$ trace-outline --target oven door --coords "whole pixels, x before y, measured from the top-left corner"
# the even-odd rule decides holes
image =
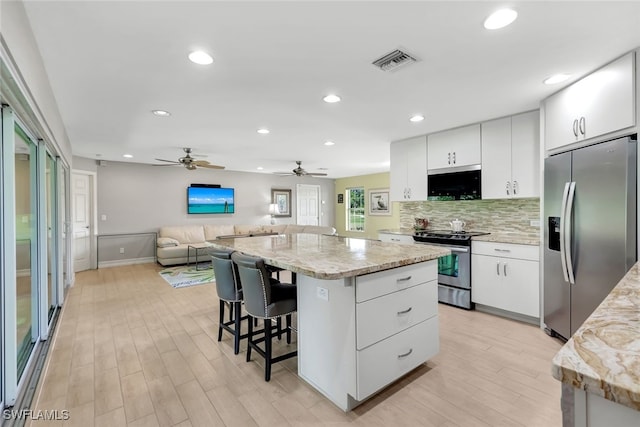
[[[470,272],[471,263],[470,256],[470,248],[465,246],[457,246],[444,244],[423,242],[425,244],[442,247],[450,250],[452,254],[438,258],[438,283],[465,289],[471,289]]]

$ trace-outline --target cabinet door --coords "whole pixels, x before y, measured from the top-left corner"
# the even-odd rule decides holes
[[[512,132],[512,127],[511,118],[509,117],[486,122],[481,124],[482,136],[482,199],[499,199],[512,197],[511,172],[511,166],[512,150],[511,146]]]
[[[540,197],[539,185],[540,169],[540,154],[539,149],[540,145],[539,130],[539,111],[531,112],[513,116],[511,122],[511,167],[513,194],[514,197]]]
[[[481,160],[480,124],[476,124],[429,135],[428,138],[427,150],[428,170],[461,166],[480,164]]]
[[[427,145],[426,136],[422,136],[406,141],[407,147],[407,187],[409,190],[407,196],[407,200],[427,200]]]
[[[545,147],[547,151],[556,148],[578,141],[578,136],[574,134],[573,122],[579,118],[576,111],[575,101],[573,101],[575,89],[571,86],[563,90],[548,98],[544,101],[545,107]]]
[[[473,276],[471,296],[473,302],[489,306],[496,307],[504,304],[500,301],[503,297],[502,284],[502,277],[499,270],[500,266],[500,258],[481,255],[471,254],[472,270],[472,278]]]
[[[390,143],[390,197],[391,201],[406,201],[407,175],[407,152],[403,141],[399,141]]]
[[[583,138],[591,138],[635,125],[634,80],[634,53],[632,52],[591,74],[576,84],[580,87],[581,103],[585,107],[581,117],[585,117],[584,133]]]
[[[533,261],[501,258],[500,272],[502,275],[504,285],[503,290],[505,297],[503,307],[497,306],[499,308],[537,318],[540,316],[539,292],[539,262]]]

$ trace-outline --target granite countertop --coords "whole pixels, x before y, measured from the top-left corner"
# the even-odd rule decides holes
[[[640,266],[637,262],[600,305],[553,358],[552,374],[556,379],[573,386],[640,411]]]
[[[263,258],[269,264],[308,276],[320,279],[337,279],[370,273],[435,259],[450,253],[448,249],[427,245],[399,245],[371,240],[314,234],[299,233],[283,235],[214,240],[209,242],[215,247],[234,249],[246,254]]]
[[[378,230],[378,233],[395,234],[402,235],[406,235],[413,236],[415,232],[416,231],[412,228],[399,228],[395,229],[386,229]]]
[[[499,233],[492,232],[491,234],[472,237],[472,241],[478,241],[491,242],[504,243],[517,244],[539,246],[540,244],[540,239],[539,235],[533,235],[521,233]]]

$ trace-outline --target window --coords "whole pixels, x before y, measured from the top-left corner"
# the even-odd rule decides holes
[[[347,206],[346,215],[346,231],[357,231],[364,232],[365,220],[365,194],[363,186],[356,188],[350,188],[346,190],[346,202]]]

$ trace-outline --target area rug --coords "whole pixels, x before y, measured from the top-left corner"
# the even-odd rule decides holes
[[[179,288],[209,283],[214,281],[214,276],[213,269],[209,267],[201,270],[196,270],[195,266],[191,265],[192,266],[178,266],[165,269],[159,272],[162,278],[175,288]]]

